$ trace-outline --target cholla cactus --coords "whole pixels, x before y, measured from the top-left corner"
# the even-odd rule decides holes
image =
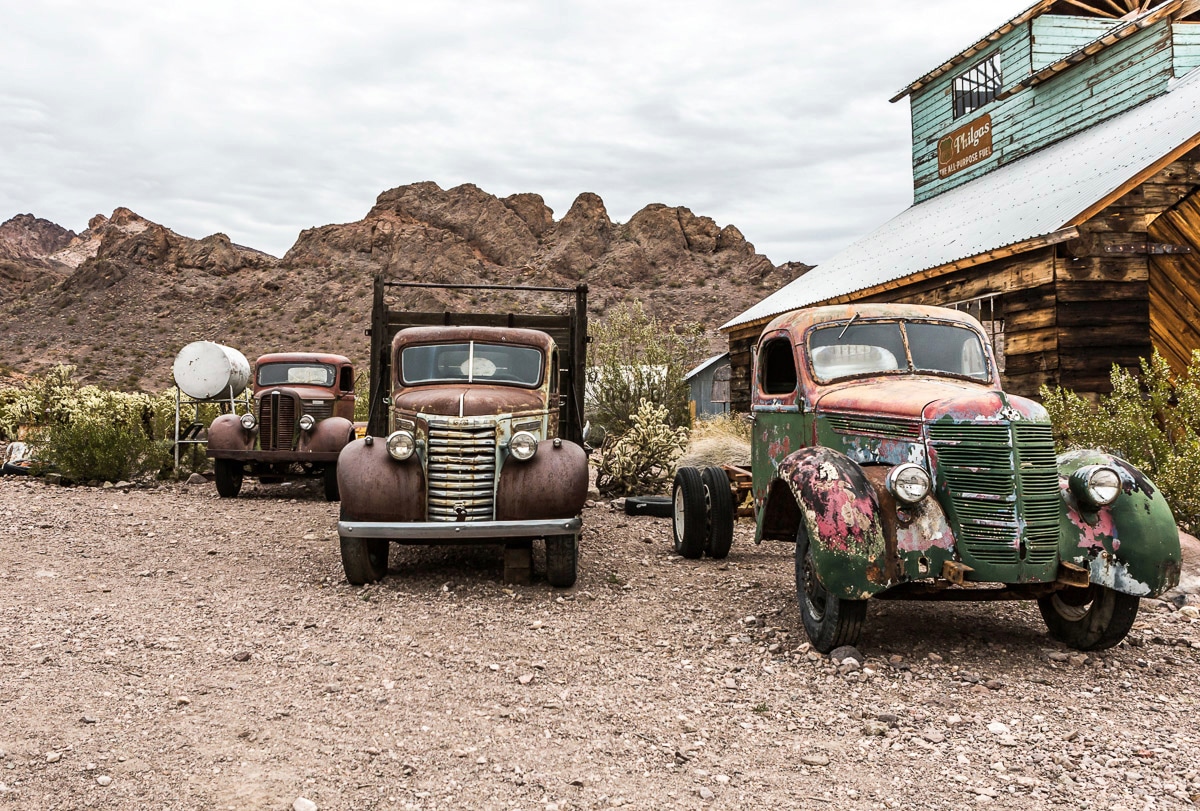
[[[687,446],[688,432],[687,428],[671,428],[668,423],[668,409],[642,398],[636,413],[631,416],[632,428],[610,443],[606,441],[602,454],[597,482],[602,491],[630,494],[640,494],[656,492],[662,489],[672,476],[674,463]]]

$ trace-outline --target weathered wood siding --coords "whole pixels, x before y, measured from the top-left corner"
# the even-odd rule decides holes
[[[1046,14],[1031,20],[1032,70],[1037,71],[1073,53],[1094,40],[1106,31],[1118,24],[1118,20],[1075,16]]]
[[[952,116],[950,89],[954,76],[948,74],[912,96],[914,183],[917,202],[963,184],[998,166],[1016,160],[1032,151],[1068,137],[1165,92],[1173,74],[1172,29],[1166,22],[1150,27],[1086,59],[1046,81],[956,120]],[[938,140],[972,118],[987,113],[992,117],[993,156],[972,167],[944,179],[938,178],[936,149]],[[1028,26],[1016,30],[998,42],[1005,88],[1029,74],[1033,48]]]
[[[1177,23],[1172,26],[1172,32],[1174,44],[1174,76],[1179,77],[1200,66],[1200,23]]]
[[[1200,190],[1200,150],[1191,152],[1187,159],[1172,165],[1172,179],[1190,187],[1192,191],[1182,200],[1150,223],[1147,236],[1152,242],[1189,247],[1192,253],[1157,255],[1150,256],[1149,297],[1152,340],[1155,348],[1167,359],[1175,372],[1180,373],[1189,365],[1192,353],[1200,348]]]

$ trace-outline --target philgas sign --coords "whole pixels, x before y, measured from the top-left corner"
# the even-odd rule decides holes
[[[938,173],[940,178],[944,178],[971,167],[992,156],[992,122],[989,114],[985,114],[943,137],[938,144]]]

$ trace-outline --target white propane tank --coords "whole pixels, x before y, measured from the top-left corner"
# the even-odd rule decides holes
[[[250,382],[250,366],[245,356],[238,350],[210,341],[196,341],[187,345],[176,355],[173,366],[174,379],[179,390],[190,397],[200,400],[237,397]]]

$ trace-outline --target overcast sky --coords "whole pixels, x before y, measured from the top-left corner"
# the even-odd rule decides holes
[[[446,188],[470,182],[495,195],[539,192],[560,219],[581,191],[600,194],[613,220],[623,222],[647,203],[677,204],[737,228],[774,262],[818,263],[911,204],[909,102],[887,103],[894,93],[1027,7],[1032,0],[907,0],[900,2],[573,0],[452,0],[316,3],[277,0],[135,3],[0,0],[0,221],[28,212],[81,232],[91,216],[123,206],[189,237],[225,232],[233,241],[281,256],[304,228],[361,219],[382,190],[429,179]]]

